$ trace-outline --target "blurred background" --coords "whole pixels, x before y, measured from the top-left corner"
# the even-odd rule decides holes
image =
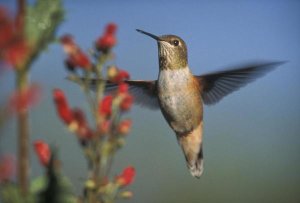
[[[205,106],[204,148],[205,164],[205,172],[199,180],[192,177],[187,170],[184,158],[173,133],[165,121],[161,113],[136,106],[126,117],[131,117],[134,123],[132,133],[128,136],[127,144],[117,155],[113,168],[113,174],[118,174],[126,165],[134,165],[137,171],[136,181],[129,188],[135,193],[130,202],[286,202],[300,202],[300,90],[300,1],[146,1],[101,1],[65,0],[64,4],[66,12],[66,18],[56,36],[71,33],[83,50],[88,50],[102,33],[105,25],[110,22],[115,22],[118,26],[118,44],[114,50],[116,55],[115,64],[130,72],[132,79],[156,79],[158,74],[157,44],[153,40],[136,32],[136,27],[157,35],[174,34],[183,38],[188,46],[189,64],[194,74],[203,74],[249,61],[279,61],[283,60],[288,62],[266,76],[225,98],[215,106]],[[58,146],[64,172],[75,185],[74,192],[80,193],[86,170],[85,160],[75,138],[65,128],[61,121],[57,118],[51,95],[52,88],[59,87],[65,91],[72,106],[79,106],[87,112],[88,107],[79,88],[65,79],[67,75],[63,63],[65,56],[60,44],[54,44],[34,63],[31,73],[31,80],[40,84],[43,90],[42,100],[39,105],[31,110],[32,140],[40,138]],[[16,142],[15,121],[11,120],[1,132],[0,142],[1,152],[15,152]],[[0,97],[2,102],[15,85],[12,72],[6,72],[0,78]],[[32,177],[43,173],[35,155],[31,157],[32,168],[31,173]],[[1,4],[15,11],[15,1],[7,0],[0,0]]]

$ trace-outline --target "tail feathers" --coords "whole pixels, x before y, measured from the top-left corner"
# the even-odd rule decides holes
[[[189,168],[191,175],[199,179],[202,174],[204,169],[203,164],[203,158],[202,137],[202,122],[200,125],[191,132],[185,135],[177,135],[178,141],[180,145],[185,156],[186,161],[187,163],[187,167]]]
[[[204,163],[203,157],[203,153],[202,146],[198,155],[198,158],[191,166],[187,160],[187,165],[192,176],[197,177],[195,178],[200,178],[200,177],[202,174],[204,170],[203,162]]]

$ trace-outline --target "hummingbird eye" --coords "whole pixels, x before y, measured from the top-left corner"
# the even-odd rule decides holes
[[[173,40],[173,42],[172,42],[174,46],[178,46],[179,45],[179,41],[177,40]]]

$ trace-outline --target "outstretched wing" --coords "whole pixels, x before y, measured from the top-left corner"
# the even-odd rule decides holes
[[[129,85],[129,92],[134,98],[134,103],[148,108],[152,110],[157,110],[159,109],[159,105],[157,95],[157,90],[156,81],[133,80],[132,80],[128,80],[124,82]],[[106,92],[115,91],[117,87],[117,84],[108,82],[105,90]]]
[[[194,76],[198,79],[201,89],[202,87],[202,98],[204,103],[208,105],[214,104],[220,101],[224,97],[258,78],[263,76],[267,73],[274,69],[285,62],[271,62],[269,63],[252,63],[217,72],[198,76]]]
[[[157,110],[159,109],[159,105],[157,97],[157,91],[156,82],[155,80],[151,81],[137,80],[128,80],[123,82],[127,83],[129,86],[129,92],[134,98],[134,104],[137,104],[148,108],[152,110]],[[117,90],[118,86],[116,83],[112,83],[108,81],[105,81],[106,83],[105,93],[109,93],[113,92]],[[95,86],[98,81],[98,79],[91,79],[88,81],[91,89],[95,89]],[[76,83],[78,83],[78,79],[82,81],[85,79],[81,78],[75,79],[69,77],[68,79]]]

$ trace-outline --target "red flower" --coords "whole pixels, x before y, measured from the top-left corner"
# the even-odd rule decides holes
[[[14,157],[13,157],[9,155],[5,155],[0,158],[0,183],[1,183],[8,180],[13,176],[14,176],[15,172],[15,168]]]
[[[134,179],[135,175],[135,171],[134,167],[130,166],[129,166],[123,170],[122,174],[116,177],[117,181],[117,183],[121,185],[122,186],[126,186],[132,183]]]
[[[110,95],[106,95],[108,96],[105,96],[99,104],[98,110],[99,114],[105,117],[109,117],[111,115],[112,111],[112,105],[113,97]]]
[[[131,107],[133,103],[134,99],[133,98],[130,94],[125,94],[122,99],[120,103],[120,109],[123,111],[128,111]]]
[[[126,119],[126,120],[121,121],[118,126],[118,133],[123,134],[121,135],[125,135],[128,134],[130,130],[132,125],[132,121],[130,119]]]
[[[81,50],[79,46],[75,43],[72,36],[70,35],[65,35],[60,38],[60,41],[63,46],[63,48],[68,57],[66,61],[66,66],[67,64],[68,69],[72,70],[73,69],[76,67],[80,67],[86,69],[90,69],[92,65],[91,64],[90,60],[86,54],[82,51]]]
[[[96,46],[98,50],[102,51],[107,50],[113,47],[116,43],[116,39],[114,35],[110,35],[109,33],[109,35],[105,35],[99,38],[98,39],[96,42]]]
[[[35,84],[33,84],[25,90],[21,91],[18,91],[13,94],[9,100],[8,104],[8,108],[13,112],[18,112],[28,108],[34,105],[39,101],[41,92],[39,86]]]
[[[38,157],[40,162],[43,166],[47,166],[50,160],[51,154],[50,148],[49,148],[48,144],[41,140],[37,140],[33,143],[35,151]]]
[[[79,109],[73,109],[72,112],[73,118],[77,125],[76,133],[78,134],[80,138],[88,139],[92,137],[93,135],[93,133],[88,126],[88,124],[85,117],[84,113]]]
[[[85,128],[87,125],[86,119],[84,114],[82,110],[80,109],[75,108],[75,109],[72,110],[72,114],[74,119],[74,121],[76,121],[79,127],[81,127]]]
[[[115,45],[117,41],[115,37],[115,33],[117,28],[117,25],[113,23],[111,23],[106,26],[106,28],[104,34],[96,40],[96,47],[99,51],[103,51],[105,53],[109,51]]]
[[[1,7],[0,8],[0,58],[10,65],[15,66],[22,64],[25,61],[29,54],[30,50],[29,44],[26,41],[24,36],[20,34],[23,31],[19,29],[23,27],[21,26],[17,26],[17,22],[12,18],[8,15],[8,13],[5,8]]]
[[[73,36],[67,34],[63,36],[60,39],[60,43],[62,44],[64,52],[68,55],[70,56],[71,55],[75,54],[78,50],[79,49],[80,49],[75,42],[73,38]]]
[[[91,68],[91,63],[87,55],[86,54],[79,50],[74,54],[69,56],[71,58],[69,58],[73,63],[74,65],[82,68],[89,69]]]
[[[64,122],[64,123],[70,125],[73,120],[73,116],[68,104],[68,103],[63,91],[59,89],[54,89],[53,92],[53,96],[56,107],[57,112],[59,116]]]
[[[108,24],[107,24],[105,32],[107,34],[115,34],[115,33],[117,29],[117,25],[114,23],[110,23]]]

